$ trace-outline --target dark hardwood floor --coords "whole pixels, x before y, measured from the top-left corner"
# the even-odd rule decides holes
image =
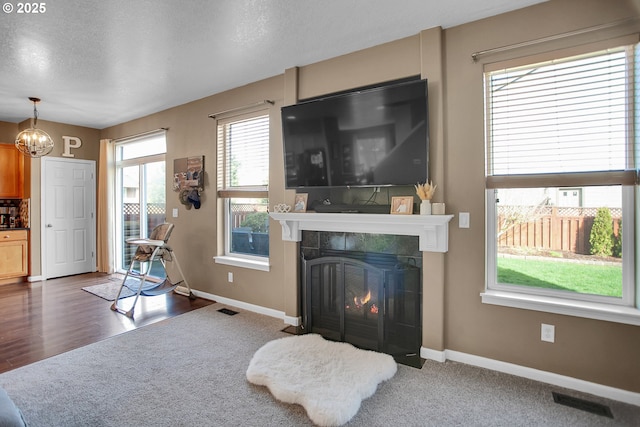
[[[200,298],[191,301],[188,297],[173,293],[152,297],[140,297],[136,306],[133,320],[110,309],[111,302],[81,290],[86,286],[102,283],[109,279],[118,280],[118,276],[112,276],[100,273],[89,273],[81,275],[67,277],[38,282],[0,285],[0,373],[8,371],[121,333],[209,305],[214,302]]]

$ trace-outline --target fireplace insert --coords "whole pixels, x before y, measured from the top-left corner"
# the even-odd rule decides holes
[[[385,254],[359,253],[347,252],[339,256],[333,254],[302,260],[303,326],[307,332],[317,333],[331,340],[348,342],[360,348],[384,352],[394,356],[398,362],[415,366],[419,358],[422,334],[421,302],[422,298],[420,268],[406,263],[399,262],[396,256]]]

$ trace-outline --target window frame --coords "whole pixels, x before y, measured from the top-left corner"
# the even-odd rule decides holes
[[[264,186],[226,187],[225,177],[226,169],[226,158],[225,154],[227,141],[225,127],[233,123],[266,117],[268,122],[268,137],[270,141],[271,127],[269,109],[259,109],[248,113],[226,117],[216,120],[216,131],[218,167],[217,186],[219,225],[218,229],[223,231],[218,234],[218,255],[214,257],[215,263],[263,271],[270,271],[270,256],[261,256],[236,252],[232,252],[231,247],[232,242],[231,211],[231,199],[246,199],[265,198],[268,204],[269,195],[268,184]]]
[[[635,298],[636,290],[634,273],[635,267],[634,233],[634,221],[622,221],[625,225],[622,229],[622,241],[623,247],[622,251],[625,255],[622,264],[623,273],[622,290],[622,298],[600,295],[596,295],[549,289],[520,285],[501,283],[497,281],[497,253],[498,255],[496,222],[497,205],[494,189],[486,189],[487,195],[486,201],[487,207],[487,237],[486,242],[487,248],[486,287],[489,290],[518,293],[528,295],[545,296],[557,298],[631,307],[635,307]],[[634,218],[634,209],[635,189],[630,186],[622,186],[622,218]]]
[[[122,187],[122,173],[123,169],[133,166],[139,167],[140,199],[140,210],[146,212],[147,201],[146,198],[146,191],[142,183],[146,181],[146,168],[148,164],[164,162],[165,166],[165,181],[166,179],[166,161],[167,143],[165,130],[159,130],[146,133],[136,136],[115,140],[114,159],[115,198],[114,200],[116,207],[122,206],[123,204],[121,189]],[[122,215],[115,215],[115,266],[116,272],[125,273],[130,265],[123,265],[124,254],[126,243],[122,233],[124,233],[123,226]],[[119,150],[124,150],[127,145],[144,143],[160,137],[164,140],[162,150],[157,150],[151,154],[147,154],[148,150],[143,151],[137,156],[132,156],[121,159]],[[140,227],[140,237],[146,236],[152,231],[147,229],[147,224],[141,220]],[[166,208],[166,192],[165,194],[165,210]],[[166,219],[166,209],[165,211],[165,221]]]
[[[486,135],[486,160],[487,183],[485,200],[486,224],[486,255],[485,290],[481,294],[482,303],[604,320],[635,325],[640,325],[640,286],[636,276],[636,214],[638,210],[638,188],[635,184],[636,171],[630,170],[613,173],[601,172],[577,174],[568,174],[530,175],[490,176],[490,130],[488,109],[485,117]],[[559,290],[550,290],[519,285],[499,283],[497,279],[497,266],[498,256],[496,223],[497,211],[495,192],[496,188],[531,187],[569,187],[598,185],[604,185],[616,183],[622,184],[623,238],[623,269],[622,298],[582,294]],[[574,48],[485,65],[484,73],[494,70],[539,63],[544,60],[567,57],[602,50],[602,42],[580,47],[578,51]],[[638,39],[637,35],[612,42],[617,44],[608,47],[637,44]],[[634,154],[637,154],[637,135],[630,129],[630,144]],[[633,70],[636,85],[640,77],[640,68]],[[488,89],[485,85],[485,102],[488,102]],[[626,97],[633,97],[632,87]],[[629,126],[634,126],[632,118]],[[626,165],[631,170],[634,165]],[[635,56],[639,50],[636,45]],[[579,182],[586,178],[587,182]],[[636,68],[638,61],[635,57]]]

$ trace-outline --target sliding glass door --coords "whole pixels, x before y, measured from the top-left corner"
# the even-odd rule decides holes
[[[127,270],[137,247],[126,243],[126,239],[133,238],[148,237],[154,227],[166,221],[166,169],[165,160],[166,144],[164,132],[148,136],[118,143],[116,147],[116,181],[117,243],[116,270],[121,271]],[[151,271],[154,276],[163,277],[163,268],[158,264],[158,271]]]

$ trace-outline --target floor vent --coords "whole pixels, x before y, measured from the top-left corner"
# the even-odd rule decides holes
[[[238,314],[238,312],[227,308],[222,308],[218,310],[220,312],[226,314],[230,316],[232,316],[236,314]]]
[[[575,397],[570,396],[552,391],[554,402],[577,409],[585,411],[610,418],[614,418],[611,410],[608,406],[595,402],[590,401]]]

